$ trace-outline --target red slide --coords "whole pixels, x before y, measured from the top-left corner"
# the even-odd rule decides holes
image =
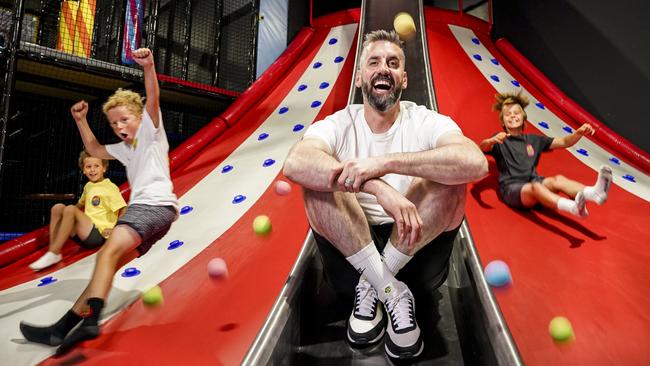
[[[277,62],[224,113],[171,154],[172,180],[182,206],[189,205],[194,209],[174,223],[170,232],[176,231],[181,241],[162,240],[134,264],[144,284],[127,291],[121,287],[128,279],[117,274],[104,316],[111,318],[102,325],[102,335],[97,339],[83,343],[63,357],[45,359],[44,364],[195,364],[229,365],[241,363],[265,321],[296,259],[308,231],[300,190],[296,188],[286,196],[277,195],[273,185],[264,181],[268,171],[279,171],[289,147],[299,138],[309,124],[344,107],[347,101],[354,60],[358,11],[341,13],[318,22],[314,29],[305,29]],[[55,348],[19,343],[18,321],[25,320],[38,324],[52,323],[78,295],[87,281],[88,271],[73,271],[77,267],[93,267],[88,252],[74,250],[66,254],[66,261],[40,273],[31,272],[26,265],[43,252],[35,252],[0,268],[0,351],[3,361],[18,365],[37,363],[51,355]],[[227,221],[234,221],[194,256],[167,277],[143,281],[155,271],[168,273],[167,267],[177,266],[176,256],[191,249],[207,236],[211,238]],[[149,309],[138,298],[144,286],[159,285],[164,295],[163,305]],[[206,265],[214,257],[223,258],[228,265],[228,279],[214,280],[207,275]],[[266,235],[255,235],[251,224],[258,215],[267,215],[272,221],[272,231]],[[239,212],[238,218],[224,210],[205,215],[213,202]],[[242,194],[228,196],[225,203],[219,201],[223,191],[242,189]],[[145,265],[145,261],[159,255],[169,259]],[[283,178],[281,174],[273,173],[271,183]],[[31,234],[30,245],[38,241],[37,234]],[[211,187],[210,181],[224,182]],[[21,245],[14,245],[13,250],[21,250]]]
[[[498,197],[497,170],[490,157],[490,175],[480,182],[470,185],[466,216],[483,265],[498,258],[509,265],[514,281],[510,287],[493,291],[525,365],[650,365],[650,314],[650,295],[648,284],[650,280],[650,233],[647,229],[650,203],[612,184],[609,200],[602,206],[588,205],[590,216],[583,220],[546,210],[520,211],[508,207]],[[487,24],[469,16],[430,8],[426,13],[428,41],[435,90],[440,111],[457,121],[466,135],[477,143],[501,130],[497,113],[491,111],[496,91],[464,51],[450,30],[449,23],[472,29],[478,40],[525,89],[574,129],[579,126],[527,81],[496,49],[487,32]],[[565,150],[543,154],[538,170],[543,176],[562,174],[581,182],[592,184],[598,174]],[[555,316],[565,316],[572,323],[575,339],[567,344],[555,343],[549,334],[549,323]],[[532,126],[527,126],[528,133],[540,133]]]

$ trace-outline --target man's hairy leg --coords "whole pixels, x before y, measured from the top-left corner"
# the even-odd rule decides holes
[[[304,196],[305,206],[311,227],[331,243],[346,257],[353,255],[368,245],[372,240],[368,224],[364,213],[354,194],[342,192],[321,192],[304,189]]]
[[[406,241],[402,243],[399,242],[397,229],[395,225],[391,234],[390,241],[394,247],[404,254],[412,256],[423,247],[443,232],[451,230],[459,226],[463,219],[466,196],[466,184],[454,185],[446,185],[426,180],[422,178],[415,178],[405,196],[409,200],[416,205],[418,213],[422,220],[421,233],[419,239],[413,246],[409,246]]]

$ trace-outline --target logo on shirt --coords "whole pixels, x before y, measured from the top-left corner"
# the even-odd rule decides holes
[[[535,155],[535,152],[533,146],[531,144],[527,144],[526,147],[527,153],[529,157],[531,157]]]
[[[101,202],[101,200],[99,196],[93,196],[91,200],[91,204],[94,206],[99,206]]]

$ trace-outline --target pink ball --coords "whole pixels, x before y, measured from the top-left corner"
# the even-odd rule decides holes
[[[292,189],[290,184],[284,181],[280,180],[276,182],[275,187],[276,193],[279,195],[284,196],[290,193]]]
[[[226,278],[228,275],[228,269],[225,261],[221,258],[214,258],[208,262],[207,268],[209,276],[216,279]]]

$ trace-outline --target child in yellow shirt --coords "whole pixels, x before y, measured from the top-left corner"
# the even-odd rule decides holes
[[[35,271],[39,271],[57,263],[62,260],[61,250],[69,237],[73,237],[78,244],[84,248],[93,249],[103,245],[108,236],[126,207],[126,203],[117,186],[104,176],[109,161],[91,157],[85,150],[80,153],[79,160],[79,166],[83,173],[89,181],[84,187],[83,193],[76,205],[55,204],[51,209],[51,215],[49,228],[50,240],[48,251],[40,258],[28,266]]]

